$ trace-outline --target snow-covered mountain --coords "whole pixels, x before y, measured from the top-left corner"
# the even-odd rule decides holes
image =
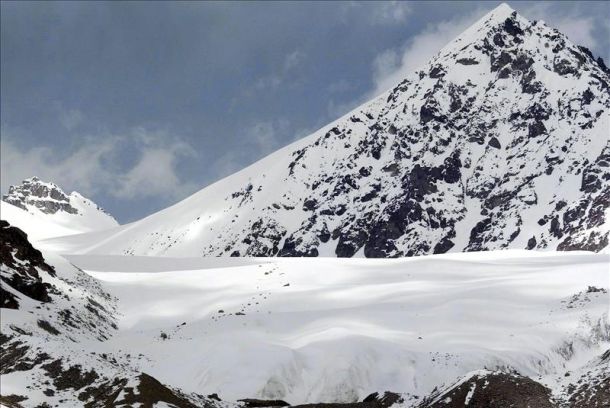
[[[127,226],[73,242],[72,249],[98,253],[177,256],[287,256],[392,257],[451,252],[513,248],[599,251],[608,246],[608,208],[610,200],[610,109],[610,73],[602,61],[541,21],[529,21],[503,4],[476,22],[423,66],[392,89],[309,136],[216,183],[173,206]]]
[[[40,239],[81,233],[112,228],[119,225],[114,218],[89,199],[74,191],[68,195],[54,183],[45,182],[36,177],[24,179],[21,185],[10,186],[7,194],[3,196],[1,206],[2,219],[11,219],[14,224],[29,234],[34,239]]]
[[[604,406],[610,403],[610,324],[608,318],[608,256],[603,254],[567,254],[524,251],[499,251],[431,256],[397,260],[272,258],[180,258],[98,255],[61,256],[47,249],[40,251],[9,221],[0,221],[0,347],[0,406],[13,407],[65,406],[74,407],[173,406],[191,408],[240,408],[268,406],[273,403],[239,403],[242,398],[280,399],[292,403],[369,401],[343,408],[536,407],[550,408]]]
[[[393,89],[306,138],[160,212],[122,227],[89,200],[34,178],[10,189],[0,208],[0,407],[115,407],[256,408],[326,402],[347,404],[311,405],[300,408],[477,408],[500,407],[581,408],[610,406],[609,256],[605,254],[525,251],[543,249],[607,251],[610,190],[610,76],[604,64],[543,23],[526,21],[504,4],[481,19],[424,66]],[[388,257],[509,248],[514,250],[445,254],[405,259],[251,258],[256,255],[282,256],[305,255]]]

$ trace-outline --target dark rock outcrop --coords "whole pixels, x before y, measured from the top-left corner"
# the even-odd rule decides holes
[[[461,408],[465,407],[480,408],[496,407],[527,408],[533,407],[542,408],[556,408],[549,389],[532,379],[517,374],[495,373],[476,374],[455,386],[449,388],[424,399],[418,408]]]
[[[52,183],[43,183],[38,177],[34,177],[23,180],[22,184],[17,186],[10,186],[7,194],[3,196],[2,200],[25,210],[30,205],[38,208],[42,213],[53,214],[61,211],[72,214],[77,214],[78,210],[71,205],[69,198],[59,187]]]
[[[40,273],[45,272],[55,277],[55,269],[46,263],[40,251],[34,248],[28,240],[27,235],[21,230],[12,226],[4,220],[0,220],[0,262],[4,267],[0,275],[1,282],[21,294],[41,302],[47,302],[51,301],[52,286],[41,279]],[[1,307],[16,309],[20,306],[15,294],[3,287],[1,291],[2,299]]]

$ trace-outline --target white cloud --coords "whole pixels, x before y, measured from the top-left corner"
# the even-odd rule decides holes
[[[237,149],[230,150],[224,154],[215,162],[214,166],[218,175],[222,177],[242,169],[245,163],[260,159],[266,155],[271,153],[281,147],[281,141],[287,140],[286,136],[290,129],[289,121],[282,119],[271,121],[261,121],[254,123],[245,130],[243,139],[243,144]]]
[[[330,118],[334,120],[344,115],[369,100],[373,97],[395,84],[382,88],[388,83],[395,80],[393,79],[400,75],[399,71],[401,63],[401,59],[397,50],[392,49],[388,49],[376,56],[373,61],[372,65],[373,73],[373,77],[376,87],[375,91],[362,95],[358,98],[345,101],[345,100],[336,101],[332,96],[327,103],[327,112]],[[334,93],[340,93],[344,88],[340,82],[336,85],[334,84],[329,87],[329,92]],[[381,91],[376,90],[381,86]],[[381,85],[377,85],[379,80]]]
[[[433,24],[429,24],[423,31],[412,37],[400,48],[385,50],[376,57],[372,65],[374,89],[367,97],[375,96],[393,87],[425,63],[435,55],[446,45],[477,20],[485,11],[478,10],[463,16]]]
[[[213,167],[216,173],[217,177],[225,177],[240,170],[244,167],[243,164],[243,158],[239,152],[235,150],[229,150],[216,160]]]
[[[128,199],[155,196],[166,196],[181,197],[185,192],[192,191],[194,186],[181,180],[177,172],[176,166],[179,159],[185,157],[193,157],[197,154],[192,147],[179,139],[171,138],[164,132],[151,132],[141,128],[133,129],[134,140],[139,140],[139,160],[125,173],[120,175],[116,181],[116,188],[110,193],[117,197]]]
[[[257,90],[261,90],[276,89],[280,86],[283,80],[280,76],[274,75],[269,76],[260,78],[255,82],[254,86]]]
[[[57,151],[49,147],[36,147],[29,149],[20,148],[15,142],[20,137],[12,130],[2,126],[2,137],[0,145],[1,188],[4,193],[10,185],[18,183],[28,177],[37,176],[46,180],[55,182],[66,188],[75,189],[85,193],[90,193],[101,190],[102,186],[108,183],[106,179],[107,175],[102,164],[104,157],[108,155],[115,149],[113,140],[106,138],[100,138],[91,143],[84,143],[82,147],[68,155],[62,155]]]
[[[294,50],[285,56],[280,66],[269,75],[260,78],[255,82],[254,87],[257,90],[263,90],[276,89],[286,81],[289,76],[306,58],[306,54],[299,50]]]
[[[595,36],[595,19],[590,16],[584,16],[575,8],[570,9],[553,7],[552,4],[541,2],[529,6],[519,10],[520,14],[531,20],[543,20],[550,26],[557,29],[564,34],[574,43],[578,45],[583,45],[589,48],[594,48],[598,45]]]
[[[61,109],[59,114],[59,118],[60,122],[66,129],[70,131],[78,127],[84,120],[84,115],[77,109],[73,109],[67,110]]]
[[[553,25],[560,31],[567,35],[572,42],[578,45],[583,45],[589,48],[594,48],[597,46],[597,42],[594,36],[594,23],[592,18],[584,17],[579,18],[562,18],[557,20]]]
[[[356,22],[360,23],[364,20],[362,18],[363,12],[367,24],[376,25],[400,24],[405,22],[412,11],[411,3],[404,1],[385,1],[367,2],[350,1],[346,2],[342,2],[338,10],[338,19],[344,24],[352,23]]]
[[[23,179],[34,176],[56,183],[68,191],[75,190],[87,195],[102,193],[124,199],[155,197],[179,197],[186,191],[192,190],[193,186],[183,181],[178,175],[176,166],[179,158],[196,154],[191,147],[178,139],[170,137],[163,132],[149,132],[142,128],[135,128],[122,135],[98,135],[86,138],[81,148],[66,155],[57,150],[48,147],[22,148],[15,143],[18,135],[3,126],[1,145],[1,188],[4,193],[10,185],[20,183]],[[118,160],[122,151],[129,148],[136,153],[129,163],[120,165]]]
[[[385,78],[390,76],[400,68],[401,59],[397,51],[393,49],[389,49],[384,51],[376,56],[373,62],[373,77],[377,79],[378,78]]]
[[[191,190],[191,186],[182,182],[176,172],[176,161],[180,154],[171,147],[169,149],[157,148],[145,148],[141,153],[139,161],[126,173],[118,178],[115,189],[110,193],[116,197],[129,199],[155,196],[181,196],[181,192],[185,190]]]
[[[351,100],[344,102],[337,102],[331,98],[327,104],[327,112],[329,116],[332,120],[337,119],[341,117],[355,108],[368,100],[368,96],[363,96],[357,99]]]
[[[268,154],[277,149],[280,145],[282,140],[286,140],[286,135],[289,130],[289,122],[283,118],[271,121],[261,121],[253,124],[246,130],[245,137],[246,143],[250,149],[254,149],[254,152],[258,155],[263,155]]]
[[[256,147],[259,152],[266,152],[270,151],[276,147],[278,143],[276,132],[274,126],[271,122],[261,122],[256,124],[250,129],[248,137],[253,143]]]
[[[287,55],[284,59],[284,63],[283,65],[284,69],[284,73],[298,66],[305,58],[305,54],[299,50],[295,50]]]
[[[374,3],[375,7],[371,15],[372,19],[372,22],[379,24],[404,23],[409,15],[411,14],[411,7],[409,3],[402,1],[391,1],[387,2],[382,2]]]
[[[353,85],[345,79],[343,78],[342,78],[330,84],[327,89],[329,94],[333,94],[342,93],[351,90],[353,87]]]

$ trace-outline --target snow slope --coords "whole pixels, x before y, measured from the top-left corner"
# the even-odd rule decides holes
[[[558,390],[566,371],[574,372],[609,348],[608,292],[586,292],[590,285],[607,291],[609,282],[607,255],[544,253],[510,251],[437,256],[396,260],[278,259],[185,259],[109,256],[72,256],[67,258],[103,283],[104,289],[117,299],[118,331],[109,341],[87,346],[99,352],[144,355],[132,364],[165,383],[204,394],[215,392],[228,401],[246,397],[280,398],[294,403],[334,401],[354,401],[376,391],[390,390],[420,397],[468,372],[480,369],[513,369],[526,376],[539,377]]]
[[[480,19],[421,68],[392,89],[305,138],[278,151],[247,168],[208,187],[177,204],[134,223],[88,237],[69,238],[53,245],[80,253],[185,256],[333,256],[397,257],[437,253],[514,248],[600,251],[608,246],[610,187],[610,140],[610,78],[608,68],[585,48],[574,45],[563,34],[539,21],[530,22],[505,5],[501,5]]]
[[[609,256],[604,254],[519,251],[499,251],[440,255],[402,259],[266,258],[180,258],[101,255],[59,255],[43,247],[44,260],[53,270],[22,257],[33,252],[18,244],[13,251],[0,247],[2,287],[18,300],[17,308],[0,308],[3,363],[0,380],[2,395],[28,396],[22,405],[31,408],[43,402],[77,407],[103,396],[110,406],[121,406],[120,401],[136,401],[130,390],[151,383],[168,395],[189,407],[212,406],[204,396],[216,392],[228,403],[244,397],[281,398],[293,403],[359,400],[374,391],[390,390],[402,394],[401,407],[417,407],[424,396],[460,395],[460,384],[483,382],[503,374],[522,384],[522,375],[548,386],[559,401],[568,401],[583,384],[605,384],[610,378],[610,359],[604,358],[610,346],[609,298]],[[38,279],[44,282],[51,300],[34,300],[23,283]],[[476,400],[482,391],[479,386],[470,397]],[[10,242],[2,229],[0,244]],[[591,394],[585,389],[579,398]],[[483,378],[480,370],[491,373]]]
[[[35,241],[47,238],[78,234],[93,231],[107,229],[118,226],[117,221],[94,203],[77,192],[66,195],[56,184],[41,181],[37,176],[23,181],[21,185],[10,187],[7,195],[3,196],[3,200],[0,204],[0,218],[10,220],[12,224],[22,229]]]
[[[516,377],[525,376],[548,386],[557,400],[565,402],[574,395],[573,385],[605,383],[610,379],[610,359],[603,357],[610,347],[609,294],[609,257],[604,254],[503,251],[440,255],[390,260],[315,258],[183,258],[95,255],[60,256],[44,251],[45,260],[54,267],[55,276],[40,271],[41,278],[52,285],[50,304],[32,300],[8,288],[19,297],[19,309],[0,309],[3,354],[9,356],[0,378],[1,395],[27,395],[23,407],[33,407],[44,401],[77,407],[99,392],[117,407],[129,388],[137,386],[141,372],[198,404],[177,406],[210,406],[203,396],[217,392],[229,408],[230,402],[245,397],[280,398],[292,403],[356,401],[373,392],[389,390],[402,394],[401,407],[416,407],[427,396],[459,394],[459,386],[483,371]],[[24,357],[18,351],[26,346]]]

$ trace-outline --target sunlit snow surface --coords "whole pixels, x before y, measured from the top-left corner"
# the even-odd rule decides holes
[[[389,390],[423,396],[440,384],[452,382],[460,376],[477,369],[511,368],[556,387],[567,370],[578,370],[609,347],[608,293],[586,293],[588,285],[609,288],[608,255],[577,253],[565,254],[512,251],[435,256],[401,260],[333,259],[185,259],[109,256],[67,256],[68,260],[101,281],[104,289],[118,298],[119,332],[106,343],[90,342],[91,350],[145,356],[137,360],[137,367],[165,383],[202,394],[216,392],[224,399],[250,397],[283,398],[292,403],[354,400],[374,391]],[[566,359],[560,351],[572,342],[575,354]],[[577,293],[579,301],[570,302]],[[9,375],[2,382],[11,383]]]
[[[61,211],[54,214],[47,214],[42,212],[34,206],[30,206],[27,211],[6,202],[0,200],[0,212],[2,219],[9,220],[11,224],[27,232],[30,240],[37,241],[43,239],[79,234],[94,231],[99,231],[118,226],[117,222],[110,216],[99,209],[89,200],[76,193],[71,193],[70,198],[70,203],[79,213],[72,214]]]

